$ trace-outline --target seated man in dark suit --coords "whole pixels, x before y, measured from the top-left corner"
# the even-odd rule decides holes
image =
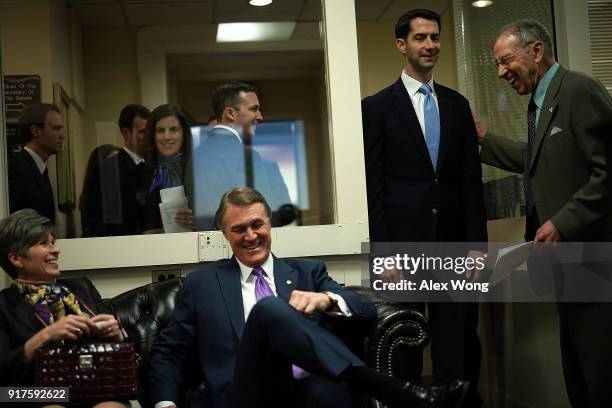
[[[443,406],[452,399],[457,403],[463,386],[461,382],[454,383],[450,390],[446,387],[433,389],[406,383],[378,372],[367,366],[336,336],[319,326],[323,314],[336,315],[340,319],[368,319],[375,316],[375,307],[354,292],[346,291],[327,274],[325,266],[321,261],[300,259],[281,260],[271,254],[270,208],[261,194],[250,187],[240,187],[225,193],[216,214],[216,223],[230,243],[234,256],[230,259],[210,263],[187,276],[171,322],[160,334],[152,348],[150,362],[150,399],[156,408],[175,406],[180,397],[185,365],[189,361],[197,361],[203,375],[204,387],[200,397],[193,406],[213,408],[304,407],[353,407],[353,392],[368,393],[388,405],[407,407]]]
[[[62,117],[58,107],[52,104],[42,103],[29,106],[20,115],[18,121],[18,130],[25,143],[24,149],[10,158],[8,167],[9,183],[9,204],[11,213],[24,208],[32,208],[55,223],[55,202],[46,164],[50,156],[58,153],[63,147],[65,136],[65,130]]]
[[[193,165],[194,172],[197,176],[197,182],[194,186],[196,221],[199,230],[214,230],[214,216],[218,203],[218,198],[229,189],[239,186],[250,186],[261,192],[268,202],[273,212],[272,225],[277,226],[285,225],[294,219],[282,222],[277,211],[282,205],[292,205],[287,186],[275,161],[265,159],[253,147],[252,141],[257,123],[263,120],[257,89],[249,83],[231,81],[220,85],[216,88],[212,98],[212,103],[217,123],[209,132],[208,138],[197,148]]]

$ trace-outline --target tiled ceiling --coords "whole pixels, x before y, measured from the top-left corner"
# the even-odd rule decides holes
[[[278,79],[283,77],[296,78],[310,78],[324,76],[323,50],[295,50],[293,51],[245,51],[238,53],[169,54],[166,58],[168,77],[177,81],[194,80],[215,78],[221,72],[224,79],[240,79],[240,75],[244,75],[244,67],[248,67],[248,78],[253,79],[271,78]]]
[[[74,9],[84,28],[113,27],[141,27],[165,25],[190,25],[213,24],[224,22],[251,21],[282,21],[315,22],[321,19],[321,0],[277,0],[267,7],[254,7],[249,5],[247,0],[67,0],[67,4]],[[394,20],[405,11],[414,8],[429,8],[442,13],[449,8],[450,0],[355,0],[357,19],[370,21],[381,20]]]
[[[202,40],[214,42],[216,31],[216,24],[224,22],[254,21],[297,21],[292,39],[320,39],[319,24],[322,15],[321,0],[275,0],[269,7],[251,7],[246,0],[66,0],[68,5],[75,10],[83,28],[131,27],[136,28],[158,26],[200,26],[198,33]],[[306,78],[321,77],[324,71],[322,46],[320,50],[267,51],[226,53],[170,54],[166,59],[168,77],[177,82],[224,79],[244,79],[245,74],[251,80],[278,78]],[[355,0],[357,19],[363,21],[394,20],[405,11],[415,8],[426,7],[441,13],[449,9],[451,0]],[[247,73],[240,67],[248,67]]]

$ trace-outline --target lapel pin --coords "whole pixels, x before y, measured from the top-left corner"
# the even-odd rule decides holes
[[[554,109],[554,107],[552,106],[549,107],[549,112],[552,113]]]
[[[292,281],[291,280],[287,280],[286,282],[288,285],[292,284]]]

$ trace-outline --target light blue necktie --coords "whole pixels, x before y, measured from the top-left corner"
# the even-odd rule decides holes
[[[440,138],[440,124],[438,112],[432,93],[432,91],[428,84],[424,84],[419,88],[419,92],[425,95],[424,111],[425,127],[425,133],[426,143],[435,172],[437,166],[437,162]]]

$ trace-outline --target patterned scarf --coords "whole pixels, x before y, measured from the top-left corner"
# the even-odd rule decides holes
[[[54,281],[49,283],[35,283],[26,281],[16,280],[12,283],[21,295],[23,295],[26,299],[34,308],[35,313],[46,326],[50,325],[68,314],[73,314],[90,317],[96,315],[85,305],[80,303],[74,294],[66,287],[58,284]]]
[[[155,169],[153,176],[153,180],[149,190],[149,194],[157,189],[157,188],[162,189],[179,186],[183,185],[181,175],[183,172],[183,154],[179,152],[179,153],[169,159],[158,157],[159,163]]]

